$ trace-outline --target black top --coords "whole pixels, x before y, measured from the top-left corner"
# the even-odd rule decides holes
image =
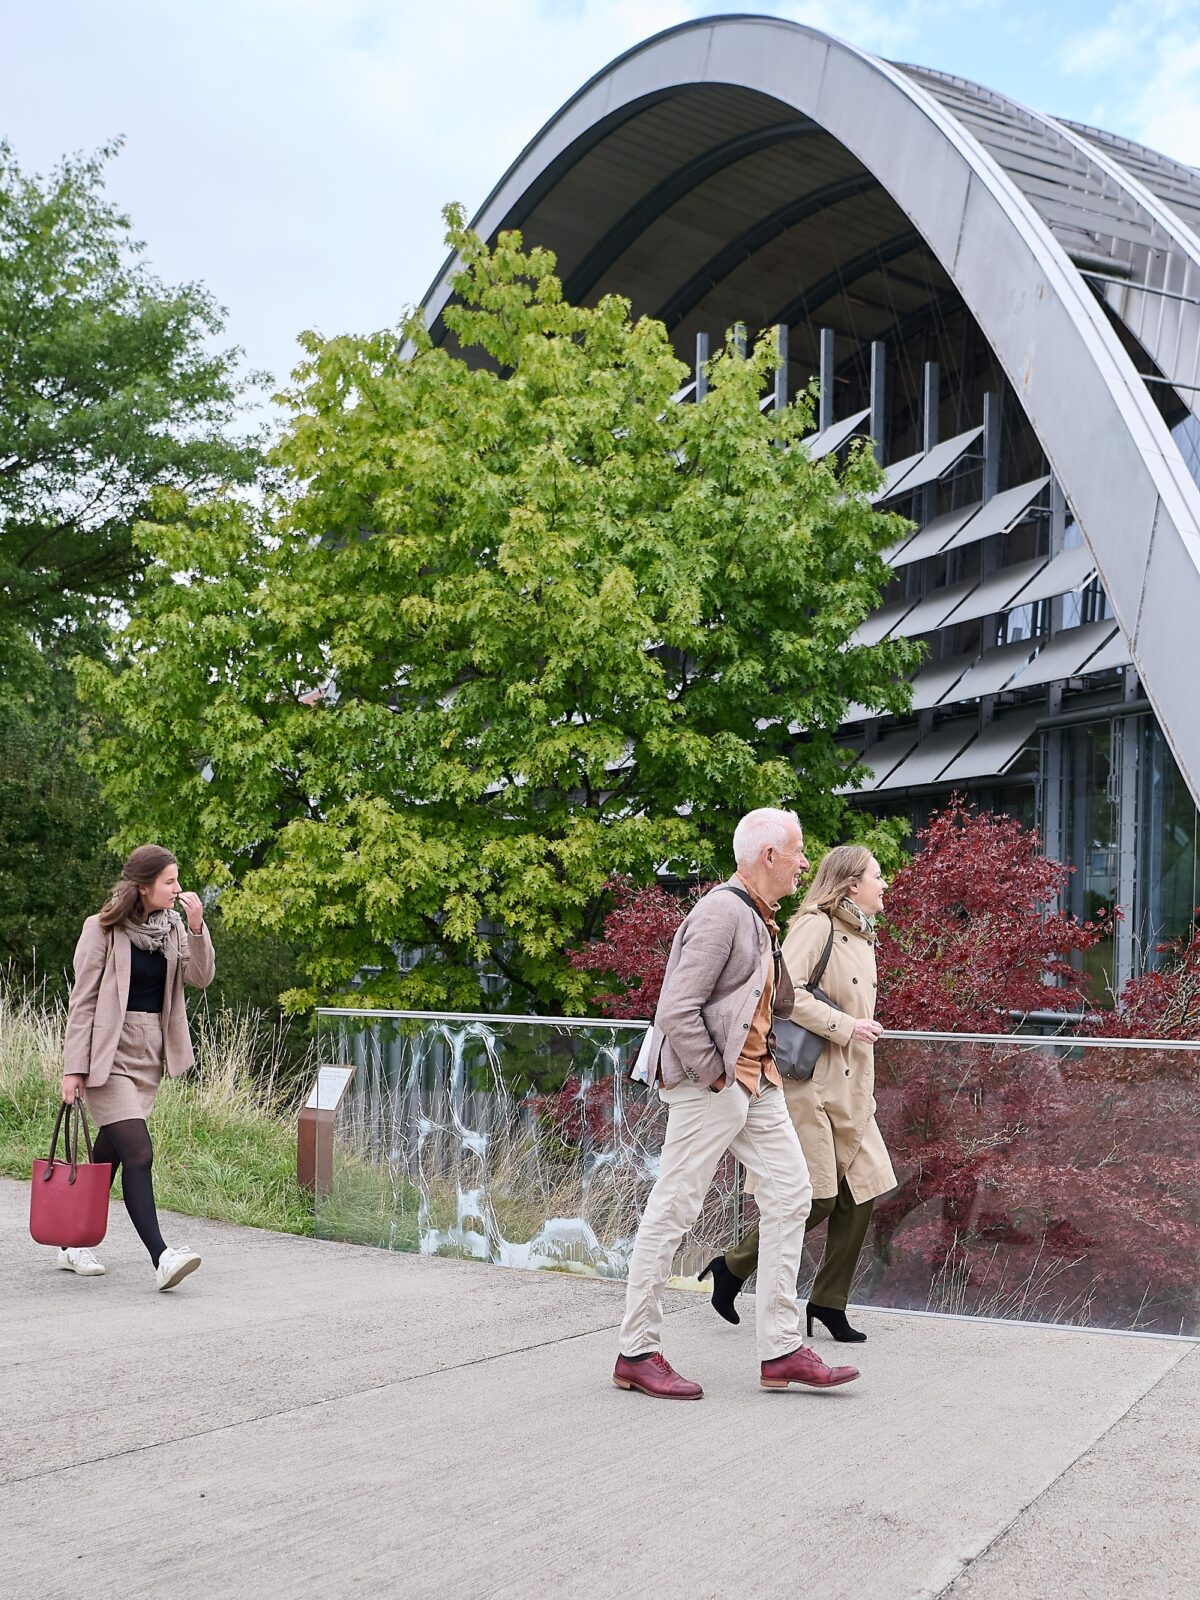
[[[143,950],[139,946],[131,944],[131,963],[127,1011],[148,1012],[162,1012],[164,1004],[167,960],[163,953]]]

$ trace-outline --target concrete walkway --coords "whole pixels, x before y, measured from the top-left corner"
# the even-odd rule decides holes
[[[155,1294],[149,1267],[119,1206],[101,1252],[110,1273],[93,1281],[54,1271],[27,1235],[25,1186],[0,1180],[0,1596],[13,1600],[83,1595],[154,1600],[398,1596],[422,1600],[788,1597],[797,1600],[1108,1600],[1194,1600],[1200,1593],[1199,1347],[1191,1343],[863,1312],[862,1381],[827,1395],[759,1390],[750,1317],[732,1330],[696,1294],[671,1296],[667,1354],[708,1390],[701,1404],[659,1404],[610,1386],[622,1287],[555,1274],[517,1272],[283,1237],[189,1219],[166,1219],[167,1240],[200,1249],[205,1266],[174,1293]]]

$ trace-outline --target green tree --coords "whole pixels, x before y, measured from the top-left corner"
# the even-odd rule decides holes
[[[69,629],[85,647],[94,643],[108,603],[128,601],[141,563],[130,530],[148,512],[152,487],[169,484],[196,494],[251,477],[262,459],[255,444],[232,441],[228,432],[247,384],[236,375],[237,352],[214,349],[224,318],[209,294],[195,284],[165,287],[139,261],[143,247],[130,238],[130,224],[104,196],[104,170],[118,146],[109,146],[90,158],[67,158],[46,178],[23,173],[9,144],[0,142],[0,661],[9,669],[22,655],[22,641]]]
[[[149,513],[155,491],[167,486],[199,496],[250,478],[262,465],[258,444],[229,437],[237,409],[254,380],[238,378],[236,352],[217,349],[223,313],[198,286],[166,287],[147,271],[127,220],[104,197],[104,172],[117,147],[64,161],[47,177],[26,174],[8,145],[0,142],[0,681],[0,958],[23,974],[57,983],[69,962],[82,918],[99,905],[118,865],[106,844],[117,823],[101,800],[96,779],[79,764],[87,733],[81,729],[69,661],[78,651],[101,652],[111,612],[131,600],[144,558],[132,542],[132,526]],[[149,745],[127,755],[150,783]]]
[[[444,315],[458,349],[435,348],[415,316],[397,335],[308,341],[279,458],[293,491],[267,516],[229,497],[191,510],[180,503],[137,536],[150,564],[112,670],[85,668],[85,690],[112,729],[99,745],[98,770],[129,837],[170,833],[201,873],[228,886],[221,903],[228,921],[288,935],[303,949],[308,982],[289,997],[296,1006],[342,993],[366,969],[363,993],[381,1004],[478,1005],[489,973],[503,980],[509,1005],[582,1008],[589,980],[568,965],[566,947],[597,932],[614,872],[645,882],[664,861],[710,874],[724,866],[734,819],[750,806],[788,801],[822,837],[837,837],[850,764],[833,737],[848,700],[900,709],[915,651],[904,643],[850,648],[848,641],[889,575],[879,554],[907,525],[869,505],[880,475],[868,450],[813,462],[798,443],[811,426],[812,395],[765,415],[759,405],[777,359],[769,337],[743,357],[734,341],[715,359],[701,404],[672,403],[688,375],[660,323],[630,319],[628,302],[612,295],[590,309],[564,303],[552,256],[507,233],[491,251],[450,210],[448,241],[461,257],[456,301]],[[147,787],[129,764],[129,751],[152,742],[159,781]],[[423,952],[403,973],[395,950]]]
[[[63,994],[82,920],[100,907],[120,867],[107,844],[117,820],[103,802],[96,779],[81,762],[79,717],[69,674],[51,672],[35,659],[22,664],[25,691],[9,681],[0,686],[0,964],[10,973],[45,985],[50,993]]]

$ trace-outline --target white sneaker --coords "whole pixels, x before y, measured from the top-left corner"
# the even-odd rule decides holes
[[[55,1266],[83,1276],[97,1276],[105,1274],[106,1268],[95,1256],[90,1249],[82,1247],[63,1248],[59,1247]]]
[[[156,1289],[160,1291],[171,1289],[201,1265],[201,1257],[196,1253],[186,1248],[176,1249],[168,1247],[161,1256],[155,1272]]]

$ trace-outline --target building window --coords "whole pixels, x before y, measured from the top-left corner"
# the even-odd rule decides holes
[[[1067,889],[1068,908],[1080,919],[1090,920],[1114,905],[1119,896],[1120,871],[1119,852],[1119,782],[1115,768],[1114,733],[1110,720],[1068,730],[1064,737],[1064,795],[1063,855],[1074,870]],[[1119,984],[1115,936],[1108,936],[1081,957],[1091,999],[1098,1005],[1111,1005]]]
[[[1040,601],[1016,607],[1008,613],[998,643],[1015,642],[1038,638],[1047,631],[1047,602]]]
[[[1200,419],[1193,415],[1188,414],[1170,430],[1179,448],[1186,467],[1196,483],[1200,485]]]
[[[1135,934],[1141,970],[1154,969],[1164,960],[1155,947],[1187,935],[1200,899],[1200,817],[1161,731],[1152,717],[1145,717],[1140,750],[1139,889]]]

